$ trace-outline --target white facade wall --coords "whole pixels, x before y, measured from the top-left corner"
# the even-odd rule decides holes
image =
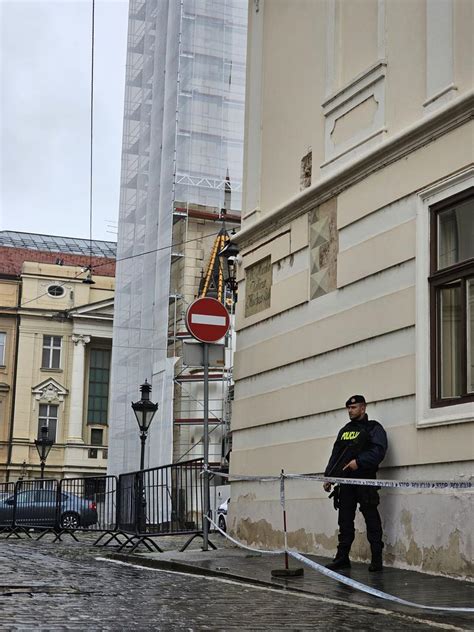
[[[347,421],[344,403],[353,392],[366,395],[369,417],[380,420],[388,432],[389,449],[380,474],[382,478],[472,480],[474,448],[474,402],[434,409],[430,405],[428,276],[429,272],[429,205],[472,186],[474,154],[472,53],[470,80],[465,69],[466,54],[472,51],[472,36],[462,24],[472,19],[472,7],[465,3],[445,3],[456,26],[442,46],[450,48],[452,63],[440,66],[437,81],[431,31],[446,28],[434,2],[404,3],[393,1],[346,3],[330,0],[319,3],[262,2],[249,8],[249,86],[257,86],[260,75],[262,90],[248,93],[243,229],[236,239],[241,249],[237,347],[234,371],[236,382],[232,422],[233,438],[231,473],[260,475],[324,471],[336,433]],[[473,553],[470,526],[474,520],[472,490],[453,492],[381,492],[387,563],[461,576],[471,576]],[[288,484],[290,545],[301,550],[332,556],[337,543],[336,513],[318,483]],[[279,487],[270,483],[233,483],[229,525],[242,540],[265,547],[282,545]],[[314,298],[314,278],[322,278],[315,266],[315,213],[336,218],[335,247],[328,290]],[[270,306],[249,316],[245,311],[249,267],[271,257]],[[298,194],[300,160],[312,148],[312,187]],[[360,521],[353,554],[364,559],[369,550]],[[364,43],[353,19],[369,24]],[[260,127],[258,150],[251,130]]]

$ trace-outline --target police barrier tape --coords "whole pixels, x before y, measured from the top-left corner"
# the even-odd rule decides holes
[[[323,482],[330,482],[334,484],[347,484],[373,486],[387,488],[416,489],[434,489],[438,490],[447,489],[473,489],[474,483],[470,481],[444,481],[438,480],[426,481],[420,480],[416,481],[403,481],[376,479],[365,479],[333,477],[328,477],[313,475],[283,474],[286,479],[294,479],[313,480]]]
[[[305,564],[314,570],[328,577],[362,592],[401,605],[428,610],[464,613],[474,613],[474,608],[464,607],[431,606],[409,601],[371,587],[331,570],[320,564],[295,551],[287,550],[288,555]],[[209,517],[207,517],[208,521],[224,536],[239,547],[255,552],[266,554],[281,554],[286,553],[284,549],[280,550],[268,551],[254,548],[246,545],[231,537],[225,532]]]
[[[320,573],[351,587],[366,593],[401,605],[423,609],[439,611],[444,611],[464,613],[474,613],[474,608],[464,607],[430,606],[409,601],[371,587],[345,576],[339,574],[313,561],[297,552],[292,551],[288,551],[288,554],[295,559],[307,565]]]
[[[313,474],[289,474],[285,473],[277,476],[268,476],[228,474],[219,472],[213,470],[209,473],[228,479],[230,482],[249,481],[256,481],[263,482],[280,480],[281,478],[292,479],[311,480],[324,483],[329,482],[333,484],[344,484],[374,486],[384,488],[417,489],[433,489],[438,490],[449,489],[453,490],[474,489],[474,482],[468,481],[444,480],[414,480],[404,481],[377,479],[373,479],[329,477]]]

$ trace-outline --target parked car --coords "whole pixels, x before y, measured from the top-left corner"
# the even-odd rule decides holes
[[[36,527],[50,527],[56,525],[57,492],[53,489],[32,489],[16,493],[16,505],[15,522],[17,526]],[[59,524],[61,528],[70,529],[90,526],[98,522],[96,503],[69,493],[61,493],[60,498]],[[0,500],[0,526],[10,526],[14,514],[15,496],[11,495],[6,498]]]
[[[230,498],[228,498],[217,508],[217,516],[218,518],[217,523],[220,529],[225,532],[227,531],[227,517],[228,505],[230,502]]]

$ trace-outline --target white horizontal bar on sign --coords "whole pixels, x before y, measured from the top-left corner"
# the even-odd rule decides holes
[[[204,314],[191,314],[191,322],[195,324],[211,325],[220,326],[226,326],[226,318],[223,316],[216,316]]]

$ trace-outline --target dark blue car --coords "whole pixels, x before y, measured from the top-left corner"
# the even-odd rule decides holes
[[[16,496],[12,495],[0,500],[0,526],[11,526],[15,514],[15,525],[29,527],[54,527],[58,518],[60,528],[75,529],[79,527],[86,527],[96,524],[98,520],[96,503],[69,493],[61,493],[59,499],[56,491],[49,489],[33,489],[18,492]],[[58,499],[60,504],[57,512]],[[16,513],[14,511],[16,499]]]

